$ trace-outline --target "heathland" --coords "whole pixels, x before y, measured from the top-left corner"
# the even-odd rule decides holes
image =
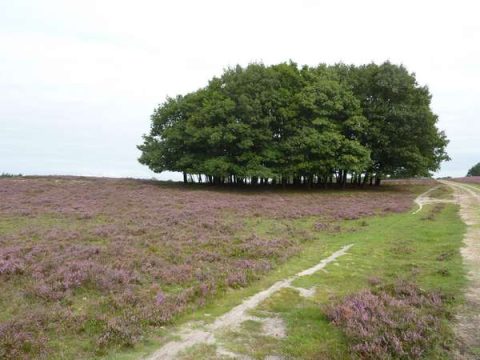
[[[438,184],[431,180],[389,183],[382,187],[302,190],[293,188],[286,190],[272,186],[240,187],[172,184],[153,181],[72,177],[11,177],[0,179],[0,356],[9,359],[52,358],[139,358],[177,337],[173,327],[195,321],[209,323],[243,301],[247,297],[316,264],[344,246],[353,245],[346,254],[321,271],[295,280],[293,287],[280,290],[251,310],[253,318],[217,336],[225,354],[241,354],[260,359],[270,355],[298,358],[336,358],[397,354],[398,358],[449,357],[455,349],[453,319],[466,283],[460,251],[464,229],[448,186],[440,185],[428,195],[433,199],[441,199],[440,203],[427,203],[421,213],[412,215],[415,197]],[[186,347],[180,358],[218,358],[217,344],[211,342],[191,348]],[[278,337],[261,332],[262,316],[279,320],[277,327],[283,331]],[[301,296],[302,289],[313,289],[308,296]]]

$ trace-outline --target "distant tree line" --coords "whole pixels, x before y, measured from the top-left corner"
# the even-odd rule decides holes
[[[470,168],[467,174],[467,177],[474,176],[480,176],[480,163],[478,163],[471,168]]]
[[[244,68],[239,66],[225,70],[223,74],[210,80],[207,86],[191,93],[168,99],[153,112],[150,134],[144,136],[144,143],[137,147],[143,152],[139,160],[155,172],[170,171],[184,172],[184,181],[195,181],[216,184],[232,183],[239,184],[304,184],[308,186],[336,183],[343,187],[349,182],[356,184],[380,184],[381,179],[387,177],[430,176],[430,172],[438,169],[442,160],[449,160],[445,150],[448,141],[444,133],[436,129],[437,117],[430,108],[431,96],[427,87],[418,84],[414,75],[401,66],[388,63],[357,66],[341,64],[330,66],[323,64],[316,67],[302,66],[291,62],[270,66],[251,64]]]

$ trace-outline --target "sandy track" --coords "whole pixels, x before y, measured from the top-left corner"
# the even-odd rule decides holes
[[[464,359],[478,359],[478,352],[476,355],[472,353],[471,349],[480,349],[480,189],[464,184],[448,181],[440,181],[444,184],[449,186],[454,189],[454,196],[456,201],[460,206],[460,216],[467,226],[467,230],[464,239],[464,246],[461,251],[468,272],[469,284],[465,295],[466,299],[465,305],[461,310],[458,316],[458,322],[456,328],[456,332],[461,344],[460,352],[457,358]]]
[[[226,330],[235,328],[243,322],[252,318],[247,312],[256,307],[263,301],[279,290],[285,288],[291,287],[294,280],[298,279],[299,277],[311,275],[320,270],[330,263],[334,261],[339,257],[345,255],[352,245],[348,245],[343,247],[316,265],[297,274],[289,278],[277,282],[267,289],[260,292],[245,300],[240,304],[218,318],[212,323],[195,329],[191,324],[187,324],[180,329],[178,333],[178,340],[168,342],[162,347],[150,356],[147,360],[160,360],[175,359],[179,353],[194,345],[201,344],[215,344],[215,333],[220,330]],[[219,347],[219,354],[226,355],[237,358],[242,357],[235,354],[231,353]]]
[[[439,199],[433,198],[429,196],[431,192],[432,192],[441,186],[442,185],[439,185],[432,188],[431,188],[417,197],[414,201],[417,204],[418,208],[412,214],[416,214],[420,212],[426,204],[439,203],[456,203],[456,200]]]

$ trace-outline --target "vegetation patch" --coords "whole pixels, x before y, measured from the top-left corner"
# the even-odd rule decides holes
[[[327,315],[330,321],[344,331],[348,338],[349,347],[352,354],[361,358],[376,359],[396,358],[401,359],[418,359],[424,357],[427,350],[434,347],[442,341],[442,319],[446,316],[441,295],[434,291],[423,291],[415,283],[400,282],[395,285],[374,290],[365,290],[348,296],[340,303],[327,309]]]
[[[466,177],[456,178],[453,180],[469,184],[479,185],[480,183],[480,176],[468,176]]]
[[[470,168],[467,173],[467,177],[480,177],[480,162]]]
[[[431,97],[428,88],[419,85],[413,73],[409,73],[405,67],[386,62],[380,65],[372,64],[358,66],[341,64],[331,65],[321,64],[315,67],[301,66],[291,62],[268,66],[253,63],[244,68],[237,66],[210,80],[207,86],[187,94],[169,98],[155,110],[151,117],[152,125],[142,144],[137,147],[143,152],[139,160],[155,172],[169,171],[183,171],[185,182],[204,182],[217,184],[284,185],[300,185],[325,187],[335,183],[343,187],[348,183],[362,186],[368,183],[380,185],[381,180],[390,177],[428,176],[439,168],[441,161],[450,159],[445,151],[448,141],[445,134],[437,128],[438,117],[430,109]]]
[[[89,358],[105,355],[115,349],[123,350],[143,341],[150,331],[174,322],[178,317],[201,307],[233,290],[247,287],[300,252],[321,233],[338,234],[338,221],[380,214],[401,212],[410,209],[412,200],[419,188],[398,186],[340,191],[314,190],[310,192],[277,190],[209,188],[204,186],[178,186],[146,181],[61,177],[27,178],[1,178],[0,230],[0,324],[6,328],[0,335],[8,341],[11,327],[21,322],[29,335],[16,338],[16,350],[2,357],[13,359],[23,349],[29,358],[39,356],[46,348],[50,358],[66,357]]]
[[[287,289],[280,291],[262,303],[257,310],[260,314],[266,311],[283,319],[287,327],[288,337],[280,341],[272,352],[287,358],[322,359],[371,358],[393,359],[422,358],[446,359],[454,357],[455,341],[453,330],[454,314],[463,301],[466,281],[460,250],[462,243],[464,225],[458,215],[456,206],[447,204],[438,211],[432,220],[426,221],[410,213],[396,214],[357,220],[345,220],[338,223],[343,229],[356,228],[356,231],[326,232],[318,233],[318,238],[330,249],[353,243],[347,254],[317,273],[296,280],[292,285],[299,288],[315,289],[313,297],[304,297],[295,289]],[[296,222],[297,226],[306,228],[315,224],[315,218],[310,221]],[[379,351],[380,357],[364,352],[374,348]],[[422,211],[431,212],[434,205],[428,203]],[[397,339],[401,341],[401,348],[395,348],[390,344],[398,344]],[[315,247],[308,247],[309,254],[317,251]],[[388,336],[387,341],[382,338],[382,330]],[[360,314],[366,315],[360,319],[355,318]],[[365,220],[369,226],[362,226]]]

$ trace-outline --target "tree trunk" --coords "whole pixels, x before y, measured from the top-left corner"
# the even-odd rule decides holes
[[[367,183],[369,175],[367,171],[364,176],[363,183],[362,182],[362,187],[365,186],[366,182]]]
[[[185,172],[183,172],[183,181],[186,185],[187,181],[187,173]]]

